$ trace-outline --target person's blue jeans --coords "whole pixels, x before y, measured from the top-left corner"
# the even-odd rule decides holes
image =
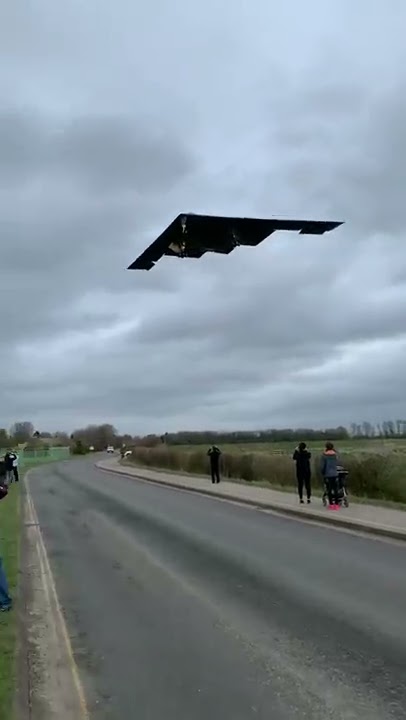
[[[0,556],[0,609],[4,609],[10,607],[12,603],[11,596],[10,598],[7,581],[3,566],[2,559]]]

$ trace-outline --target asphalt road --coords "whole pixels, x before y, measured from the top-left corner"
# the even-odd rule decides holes
[[[406,547],[395,543],[352,535],[220,501],[101,472],[87,459],[40,468],[31,473],[31,490],[86,692],[91,718],[122,720],[248,720],[336,719],[381,720],[406,718]]]

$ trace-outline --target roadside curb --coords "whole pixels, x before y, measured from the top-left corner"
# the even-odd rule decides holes
[[[62,717],[66,720],[90,720],[83,687],[63,612],[57,592],[55,582],[36,509],[30,491],[31,468],[23,475],[24,491],[23,524],[25,560],[25,584],[26,620],[23,631],[25,636],[26,668],[29,695],[28,700],[28,710],[29,718],[47,718]]]
[[[25,512],[27,497],[26,475],[30,472],[22,468],[20,480],[20,545],[18,603],[17,628],[17,649],[16,658],[17,676],[14,711],[16,716],[22,720],[28,720],[32,717],[31,708],[31,680],[29,659],[30,655],[30,644],[28,628],[29,606],[28,600],[30,591],[29,574],[27,567],[28,545],[26,529]]]
[[[406,542],[406,527],[404,531],[395,527],[372,524],[335,514],[320,514],[306,508],[293,507],[275,502],[271,503],[260,502],[250,499],[202,488],[189,487],[180,483],[170,482],[148,477],[139,473],[133,473],[118,469],[110,469],[96,462],[95,467],[101,471],[140,480],[161,486],[172,488],[202,495],[206,497],[217,498],[249,506],[261,510],[268,510],[278,512],[287,516],[299,518],[305,521],[318,522],[333,527],[354,530],[375,536],[394,539]]]

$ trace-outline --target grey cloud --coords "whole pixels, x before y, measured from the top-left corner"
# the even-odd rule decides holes
[[[56,143],[52,120],[40,122],[28,114],[11,113],[0,117],[0,153],[5,184],[0,193],[1,266],[3,274],[0,290],[3,306],[8,306],[9,340],[56,333],[62,327],[60,315],[64,317],[65,329],[82,326],[84,319],[73,316],[68,322],[64,311],[78,294],[93,289],[109,288],[117,305],[122,301],[130,304],[128,312],[132,312],[130,291],[146,292],[146,302],[152,293],[163,294],[176,292],[179,286],[174,277],[163,276],[159,271],[149,277],[126,274],[124,270],[143,242],[150,242],[150,227],[155,228],[156,202],[152,184],[156,180],[155,192],[162,194],[165,185],[172,185],[191,167],[188,158],[170,137],[152,140],[146,128],[137,138],[131,155],[132,139],[129,122],[124,118],[112,121],[97,117],[77,122],[73,131]],[[94,187],[74,186],[71,181],[73,171],[97,183],[97,170],[102,184],[107,173],[107,184],[100,195]],[[92,128],[96,131],[98,127],[102,130],[92,142]],[[116,158],[117,144],[121,144],[121,160]],[[109,175],[110,158],[116,171]],[[86,156],[86,137],[91,148]],[[30,299],[28,313],[25,293]],[[56,304],[62,308],[59,318]],[[133,167],[133,178],[128,174]]]
[[[163,126],[159,132],[139,123],[135,118],[95,115],[75,116],[69,119],[57,117],[44,119],[32,110],[27,109],[23,112],[14,110],[4,111],[0,116],[0,166],[2,183],[19,182],[31,182],[49,173],[53,174],[55,179],[83,183],[94,192],[118,192],[131,189],[133,193],[145,194],[154,190],[162,191],[169,187],[194,169],[194,160],[192,152],[186,145]]]
[[[76,120],[60,134],[60,144],[54,158],[55,166],[68,168],[79,177],[86,178],[91,186],[101,191],[131,188],[142,193],[165,190],[169,186],[192,171],[194,167],[193,158],[190,151],[177,139],[164,129],[159,133],[152,132],[146,127],[140,128],[134,121],[111,117],[93,117]]]
[[[268,269],[257,269],[248,292],[241,281],[241,287],[227,287],[227,292],[220,303],[218,293],[198,294],[185,309],[181,303],[168,311],[164,308],[155,318],[149,320],[139,331],[139,340],[153,345],[174,341],[187,343],[210,337],[212,352],[224,352],[259,353],[263,350],[272,356],[292,352],[301,355],[310,343],[316,354],[327,351],[336,345],[354,339],[363,340],[378,337],[392,337],[404,331],[403,305],[399,298],[406,296],[406,288],[400,277],[398,291],[390,297],[381,298],[381,281],[375,278],[375,268],[368,266],[369,242],[360,251],[365,253],[365,261],[354,269],[354,243],[348,254],[340,251],[340,238],[333,244],[326,240],[326,270],[320,262],[318,272],[312,272],[318,262],[316,247],[313,254],[292,256],[290,265],[283,274],[276,263],[270,264]],[[383,241],[379,248],[382,254],[389,253],[391,243]],[[236,277],[243,277],[242,261]],[[396,273],[396,257],[402,257],[395,252],[393,269]],[[330,285],[326,289],[326,277]]]
[[[399,83],[374,87],[369,92],[365,86],[355,91],[348,90],[348,103],[342,104],[342,87],[315,88],[313,95],[316,102],[305,105],[309,95],[301,90],[299,101],[305,103],[299,117],[292,112],[285,123],[278,128],[276,138],[286,146],[289,159],[288,170],[294,187],[301,191],[311,200],[317,200],[323,211],[345,219],[357,228],[357,232],[384,233],[402,233],[404,226],[404,207],[402,190],[405,181],[406,147],[405,127],[406,117],[405,84],[403,78]]]
[[[26,179],[32,179],[44,163],[44,158],[47,154],[46,137],[40,124],[36,122],[29,112],[25,114],[14,110],[0,112],[0,184],[6,187],[16,182],[20,182]]]
[[[99,2],[97,18],[82,2],[63,6],[40,0],[41,9],[24,23],[16,4],[2,10],[0,84],[3,100],[0,116],[0,294],[4,315],[0,352],[2,424],[27,416],[43,427],[71,427],[107,419],[124,430],[140,432],[191,427],[333,424],[361,419],[375,420],[400,413],[405,400],[403,348],[406,255],[401,239],[405,231],[403,196],[405,157],[404,47],[401,15],[394,24],[386,11],[369,12],[369,4],[332,3],[328,13],[317,0],[304,7],[297,1],[276,9],[268,3],[236,3],[232,17],[213,3],[192,7],[182,1],[176,6],[121,3],[113,24],[108,2]],[[321,239],[279,233],[257,248],[240,248],[228,257],[207,256],[196,262],[164,259],[149,273],[126,272],[127,265],[182,210],[244,215],[301,215],[346,220],[346,226]],[[134,319],[134,328],[122,336],[108,333],[115,325]],[[348,353],[353,358],[344,371],[337,361]],[[361,17],[365,33],[361,38],[354,29]],[[359,349],[372,340],[368,356]]]
[[[295,415],[297,423],[306,425],[310,416],[315,423],[349,422],[358,415],[360,398],[363,405],[364,417],[374,420],[378,411],[384,416],[400,412],[399,387],[396,378],[389,385],[384,372],[380,374],[382,384],[372,393],[367,368],[364,368],[364,378],[345,379],[333,377],[321,382],[316,379],[299,382],[275,375],[272,362],[257,374],[253,365],[245,375],[238,377],[238,358],[228,358],[228,374],[225,365],[221,374],[217,373],[215,363],[198,366],[186,376],[184,372],[176,374],[173,354],[165,358],[169,368],[158,377],[153,374],[160,367],[158,362],[153,363],[149,373],[145,362],[138,363],[134,354],[133,359],[133,375],[128,374],[128,363],[121,367],[127,374],[121,375],[119,360],[114,366],[101,359],[90,376],[84,372],[78,376],[74,373],[70,379],[71,394],[67,397],[62,385],[46,386],[42,392],[35,392],[23,383],[21,394],[10,398],[12,407],[23,408],[24,399],[34,405],[40,401],[59,418],[62,412],[75,416],[77,402],[82,402],[87,406],[86,417],[97,417],[109,412],[118,417],[127,418],[126,423],[137,430],[173,428],[173,417],[178,418],[177,422],[186,422],[187,416],[199,414],[198,426],[202,427],[213,414],[219,423],[231,427],[242,426],[238,418],[245,417],[245,427],[273,426],[276,412],[280,424],[290,424],[289,418]],[[392,363],[391,370],[399,376],[402,364],[396,366]],[[99,391],[109,381],[110,395]],[[184,360],[189,361],[194,359],[187,354]],[[282,382],[281,389],[277,385],[278,381]],[[235,383],[229,382],[233,375]],[[112,366],[116,370],[112,376]]]

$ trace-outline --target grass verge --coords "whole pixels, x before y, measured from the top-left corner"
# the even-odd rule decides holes
[[[406,502],[397,502],[389,500],[365,497],[361,497],[351,494],[350,499],[352,504],[368,505],[402,511],[406,512]],[[254,482],[255,487],[261,487],[291,494],[297,494],[297,489],[294,483],[288,486],[269,482],[264,480]],[[148,466],[147,469],[157,472],[164,472],[168,475],[186,475],[192,478],[209,479],[209,474],[193,473],[189,472],[172,470],[156,466]],[[146,466],[130,460],[121,460],[120,463],[123,467],[136,468],[141,472]],[[323,491],[322,484],[315,482],[312,486],[312,493],[314,497],[321,497]],[[226,481],[247,486],[251,486],[254,484],[239,478],[227,477]]]
[[[21,554],[21,544],[22,482],[27,471],[44,463],[35,460],[24,465],[20,470],[20,484],[11,484],[8,495],[0,504],[0,554],[2,558],[9,586],[9,590],[15,604],[14,609],[8,613],[0,613],[0,720],[15,720],[15,698],[17,674],[17,662],[18,622],[17,606],[19,598],[19,577]]]
[[[0,554],[3,560],[11,596],[16,600],[20,557],[21,515],[20,492],[20,485],[12,484],[9,494],[0,504]],[[13,610],[8,613],[0,613],[0,718],[6,720],[12,720],[16,677],[17,612]]]
[[[382,505],[389,503],[401,506],[406,504],[406,455],[392,452],[385,454],[368,454],[340,453],[340,459],[349,472],[349,490],[352,497],[361,501],[372,502]],[[221,465],[223,478],[234,482],[238,481],[290,491],[295,490],[296,485],[294,466],[290,454],[276,455],[264,452],[237,452],[233,453],[223,452]],[[207,451],[199,449],[187,453],[174,447],[145,448],[139,447],[134,449],[130,461],[139,466],[162,469],[168,472],[178,472],[195,475],[207,475],[208,471]],[[313,453],[313,488],[323,485],[319,470],[319,453]]]

